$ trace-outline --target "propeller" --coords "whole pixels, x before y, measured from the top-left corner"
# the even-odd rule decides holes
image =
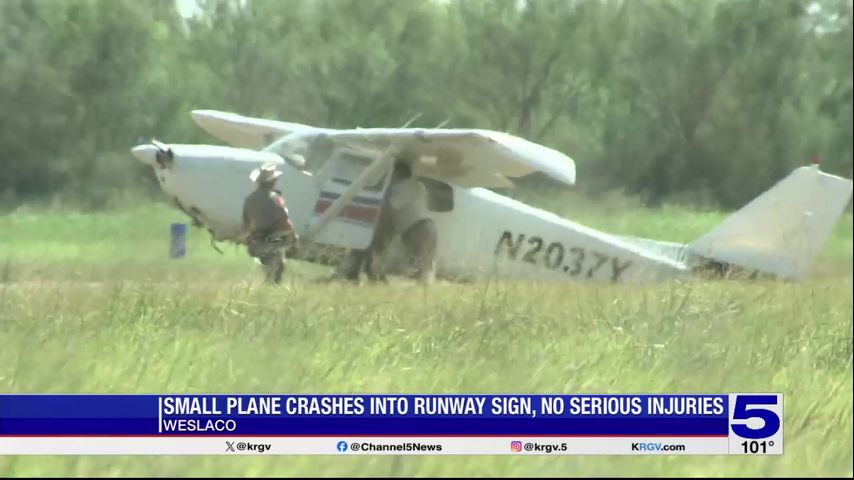
[[[155,139],[152,139],[151,142],[158,150],[156,154],[156,160],[163,168],[167,168],[171,166],[174,162],[174,153],[171,148],[167,145]]]

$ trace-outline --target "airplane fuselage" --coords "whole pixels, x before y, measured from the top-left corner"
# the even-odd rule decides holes
[[[450,194],[449,204],[440,211],[429,211],[438,228],[437,270],[440,276],[465,279],[489,277],[504,278],[531,278],[560,281],[641,282],[668,279],[688,273],[689,269],[680,259],[641,248],[616,236],[591,229],[483,188],[464,188],[445,184]],[[311,174],[293,167],[277,155],[266,152],[207,145],[171,145],[176,160],[167,169],[152,163],[162,189],[177,201],[185,211],[207,227],[218,240],[234,239],[239,233],[243,200],[255,187],[249,178],[250,172],[264,163],[275,162],[283,173],[276,186],[285,196],[290,216],[298,233],[302,236],[309,228],[322,187],[321,182]],[[393,258],[401,253],[394,243],[389,254]]]

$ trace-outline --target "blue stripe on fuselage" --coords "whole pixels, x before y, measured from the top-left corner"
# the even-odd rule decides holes
[[[355,196],[350,202],[359,203],[371,206],[379,206],[381,203],[381,199],[377,199],[368,197]],[[340,194],[326,191],[322,191],[320,194],[320,198],[334,200],[340,197]]]

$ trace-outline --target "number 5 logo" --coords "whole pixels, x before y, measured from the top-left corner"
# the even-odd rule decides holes
[[[732,414],[731,428],[733,433],[742,438],[749,439],[764,439],[773,436],[779,431],[781,424],[780,416],[774,411],[761,406],[765,406],[779,407],[777,395],[737,395]],[[758,418],[764,422],[760,428],[750,428],[747,424],[747,419]],[[736,419],[743,422],[735,423]]]

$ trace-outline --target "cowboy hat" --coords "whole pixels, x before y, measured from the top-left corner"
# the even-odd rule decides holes
[[[278,171],[275,164],[266,164],[254,170],[250,174],[250,179],[254,182],[261,183],[274,180],[275,179],[282,175],[282,172]]]

